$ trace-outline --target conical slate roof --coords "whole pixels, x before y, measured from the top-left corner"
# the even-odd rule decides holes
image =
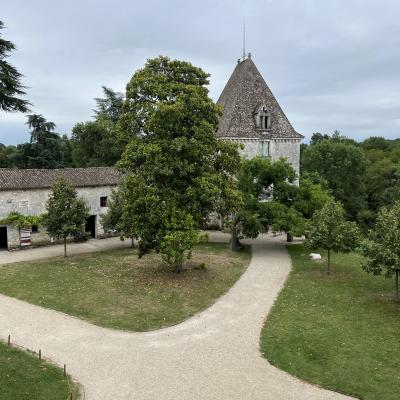
[[[304,137],[295,131],[270,90],[251,58],[248,58],[238,63],[229,80],[219,98],[217,103],[223,107],[223,114],[219,121],[219,125],[217,136],[222,137],[253,138],[302,138]],[[255,120],[254,113],[263,103],[265,105],[270,115],[270,129],[263,131],[257,128]]]

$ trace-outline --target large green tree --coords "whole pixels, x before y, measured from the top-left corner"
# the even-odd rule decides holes
[[[362,241],[362,250],[366,260],[363,266],[364,270],[375,275],[384,275],[387,279],[395,275],[396,295],[396,300],[400,302],[399,293],[400,255],[400,202],[398,199],[392,208],[382,208],[379,214],[374,228],[369,231],[368,238]]]
[[[21,82],[22,74],[12,65],[6,60],[10,55],[10,53],[16,49],[15,45],[10,41],[6,40],[2,37],[1,30],[4,29],[4,23],[0,20],[0,109],[7,112],[21,112],[25,113],[29,111],[30,102],[19,97],[25,95],[25,88]]]
[[[303,153],[302,168],[307,172],[317,172],[328,182],[329,188],[336,199],[342,203],[349,218],[356,220],[359,211],[366,207],[364,179],[367,167],[367,161],[365,155],[360,147],[342,140],[329,140],[325,139],[317,143],[306,148]]]
[[[127,196],[123,216],[132,226],[134,236],[139,238],[139,252],[140,256],[154,249],[160,252],[174,267],[177,272],[181,271],[184,257],[189,256],[191,249],[198,238],[198,230],[204,227],[211,212],[229,204],[233,206],[236,193],[234,187],[233,178],[240,160],[236,145],[217,139],[215,134],[220,110],[208,96],[208,74],[188,62],[170,59],[166,57],[158,57],[147,62],[144,68],[137,71],[127,85],[126,98],[119,124],[120,141],[128,144],[119,165],[127,174]]]
[[[331,252],[344,253],[349,252],[355,248],[358,242],[359,233],[358,228],[355,222],[346,221],[345,212],[341,204],[331,199],[318,211],[316,211],[309,224],[309,231],[305,244],[312,249],[322,249],[327,250],[328,255],[327,272],[330,275],[331,265]]]
[[[45,225],[50,236],[57,239],[63,239],[64,245],[64,256],[67,257],[67,238],[71,236],[78,236],[83,234],[86,221],[88,214],[88,210],[83,199],[78,197],[77,192],[68,179],[61,177],[53,185],[48,201],[46,203],[46,213],[43,217],[43,224]]]

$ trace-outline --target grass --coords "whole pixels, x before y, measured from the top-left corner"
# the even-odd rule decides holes
[[[59,368],[47,362],[39,361],[37,357],[23,350],[8,346],[0,342],[0,400],[67,400],[70,392],[67,380],[63,378],[63,371]],[[78,388],[73,385],[74,400],[78,394]]]
[[[228,245],[220,243],[204,243],[195,248],[192,259],[186,262],[184,274],[175,274],[169,266],[164,265],[158,255],[152,253],[139,260],[135,249],[122,249],[69,257],[10,264],[0,268],[0,293],[48,308],[54,309],[86,320],[101,326],[125,330],[140,331],[152,330],[176,324],[209,306],[232,286],[245,270],[250,258],[250,252],[246,250],[238,253],[229,250]]]
[[[400,304],[394,301],[394,281],[372,276],[361,270],[362,257],[354,253],[343,255],[335,254],[332,258],[332,275],[326,275],[326,257],[322,263],[309,260],[306,251],[302,245],[293,245],[288,247],[293,263],[293,269],[266,322],[261,335],[261,351],[272,364],[300,378],[327,388],[366,400],[398,400],[400,384]]]

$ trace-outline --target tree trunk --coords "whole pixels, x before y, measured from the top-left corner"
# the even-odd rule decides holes
[[[182,273],[183,272],[183,268],[182,264],[178,263],[174,265],[176,266],[175,267],[174,272],[178,274]]]
[[[330,272],[330,251],[332,250],[328,249],[328,266],[327,273],[329,276]]]
[[[67,239],[68,238],[64,237],[64,257],[67,257]]]
[[[232,251],[236,251],[240,249],[240,243],[238,239],[238,235],[236,225],[235,225],[232,230],[231,233],[231,237],[230,241],[231,249]]]
[[[293,242],[293,235],[291,233],[287,232],[287,242]]]
[[[399,296],[399,271],[397,268],[396,273],[396,300],[397,302],[400,301]]]
[[[134,238],[131,238],[132,249],[133,248],[135,248]]]

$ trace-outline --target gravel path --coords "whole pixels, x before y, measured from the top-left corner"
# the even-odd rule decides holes
[[[284,246],[283,237],[267,239],[263,237],[253,242],[253,255],[249,268],[232,289],[207,310],[174,327],[146,333],[135,333],[115,331],[98,327],[72,317],[0,295],[0,335],[4,340],[10,333],[15,343],[36,351],[41,348],[44,355],[60,365],[66,363],[70,373],[84,385],[87,400],[259,400],[284,400],[344,399],[348,397],[304,383],[273,367],[259,353],[259,338],[264,319],[279,291],[282,287],[290,269],[290,260]]]
[[[29,261],[57,257],[63,257],[63,253],[64,249],[62,244],[56,244],[58,245],[53,245],[21,250],[7,251],[0,251],[0,265],[1,265],[23,261]],[[131,243],[130,239],[122,241],[118,238],[109,238],[105,239],[92,239],[83,243],[69,243],[67,246],[67,255],[73,255],[121,248],[130,247]]]

